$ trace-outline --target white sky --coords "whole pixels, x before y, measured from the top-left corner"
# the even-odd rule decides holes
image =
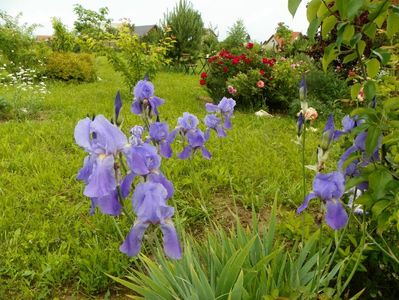
[[[57,17],[71,29],[75,18],[73,11],[73,5],[77,3],[88,9],[97,10],[101,7],[108,7],[110,17],[116,22],[122,18],[128,18],[136,25],[158,24],[167,10],[171,11],[178,0],[63,0],[0,0],[0,9],[5,11],[12,16],[16,16],[20,12],[24,13],[20,21],[30,24],[35,23],[43,25],[34,32],[38,34],[52,34],[50,17]],[[242,19],[253,41],[263,41],[269,38],[275,31],[278,22],[283,22],[289,26],[291,30],[305,32],[308,24],[306,18],[306,0],[303,0],[294,19],[289,13],[287,0],[203,0],[191,0],[194,8],[200,12],[205,25],[216,26],[220,40],[225,38],[229,27],[238,19]]]

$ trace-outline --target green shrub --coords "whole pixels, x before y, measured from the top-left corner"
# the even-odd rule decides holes
[[[346,82],[340,79],[336,73],[331,71],[324,72],[321,70],[312,70],[306,76],[306,81],[308,89],[308,99],[309,105],[315,108],[321,116],[326,116],[333,111],[337,113],[343,108],[341,100],[350,98]],[[300,108],[300,101],[294,101],[290,103],[290,113],[295,114],[299,112]]]
[[[249,43],[244,46],[230,50],[222,49],[218,54],[208,58],[209,68],[207,73],[203,72],[201,76],[200,84],[206,86],[207,90],[214,101],[218,101],[223,97],[233,97],[237,102],[237,108],[250,108],[264,106],[264,96],[270,88],[270,81],[272,70],[275,60],[264,57],[258,45],[253,43]]]
[[[12,109],[12,107],[10,103],[9,103],[5,97],[1,96],[0,97],[0,120],[3,119],[7,119]]]
[[[298,102],[298,87],[302,74],[314,68],[315,68],[310,61],[306,57],[288,58],[282,57],[277,60],[273,68],[271,86],[270,92],[267,96],[267,106],[273,110],[283,112],[287,112],[291,104],[291,103]]]
[[[47,58],[46,69],[46,73],[47,77],[54,79],[68,81],[88,82],[95,81],[97,77],[95,67],[94,59],[91,55],[83,53],[62,53],[54,52]]]

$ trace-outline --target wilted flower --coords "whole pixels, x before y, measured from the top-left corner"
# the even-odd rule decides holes
[[[361,87],[357,96],[357,99],[359,102],[363,102],[365,98],[364,89],[365,88]]]
[[[238,91],[232,86],[228,86],[228,88],[227,88],[229,93],[233,95]]]
[[[141,248],[141,244],[144,233],[150,224],[159,224],[163,235],[163,241],[165,254],[172,259],[178,259],[182,257],[181,249],[176,230],[171,219],[174,213],[174,209],[166,204],[168,193],[164,186],[161,184],[152,182],[138,183],[132,198],[132,204],[134,212],[137,216],[137,220],[133,226],[126,239],[120,247],[120,251],[130,256],[133,256],[137,255]]]
[[[302,204],[297,210],[297,214],[301,213],[305,209],[306,209],[311,199],[318,198],[322,200],[326,206],[326,214],[325,216],[326,222],[332,229],[336,230],[340,229],[345,226],[348,220],[348,216],[340,200],[343,195],[345,187],[344,185],[345,181],[343,175],[339,172],[333,172],[326,174],[318,173],[315,178],[313,182],[313,191],[307,195]]]

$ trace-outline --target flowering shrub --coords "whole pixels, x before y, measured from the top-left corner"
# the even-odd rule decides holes
[[[159,225],[163,234],[164,250],[167,256],[173,259],[180,259],[182,254],[177,233],[172,220],[174,213],[174,208],[167,204],[174,193],[173,185],[161,171],[162,158],[170,158],[173,154],[171,144],[178,138],[182,139],[183,148],[176,156],[181,159],[186,159],[193,156],[196,152],[200,152],[205,159],[211,159],[211,154],[205,146],[211,135],[211,130],[215,130],[220,138],[226,136],[226,131],[232,127],[231,122],[235,104],[235,100],[224,98],[218,105],[206,104],[206,110],[210,113],[205,118],[205,132],[199,128],[199,119],[194,115],[186,112],[180,117],[174,130],[170,131],[168,124],[159,121],[160,116],[158,108],[163,104],[164,100],[154,95],[154,87],[147,78],[138,82],[134,88],[134,98],[131,108],[131,112],[142,117],[144,126],[135,126],[131,129],[129,139],[120,129],[119,115],[122,105],[119,91],[115,99],[115,109],[114,124],[101,115],[92,118],[81,119],[76,126],[74,135],[76,143],[89,154],[84,160],[84,164],[77,177],[85,183],[85,188],[83,194],[91,199],[91,208],[90,213],[94,213],[96,206],[102,213],[114,216],[120,215],[123,211],[133,223],[131,230],[120,247],[120,251],[130,256],[136,256],[140,250],[143,237],[146,230],[151,224]],[[125,201],[131,193],[132,187],[134,187],[131,198],[132,207],[136,216],[135,221],[125,206]]]
[[[275,63],[275,59],[271,59],[263,56],[258,47],[254,47],[254,43],[248,43],[240,48],[230,51],[223,49],[218,54],[213,56],[208,59],[209,67],[208,73],[201,73],[200,85],[205,85],[213,99],[219,99],[222,97],[230,97],[234,95],[238,107],[245,108],[249,106],[256,107],[264,105],[264,99],[270,86],[272,69]]]
[[[0,85],[5,88],[5,91],[12,91],[12,97],[7,99],[3,98],[1,102],[1,117],[5,119],[10,118],[24,118],[28,116],[33,115],[38,111],[45,96],[45,95],[49,93],[46,83],[42,80],[47,77],[40,76],[38,72],[34,69],[19,67],[15,73],[6,73],[7,65],[0,66],[1,75],[0,73]]]

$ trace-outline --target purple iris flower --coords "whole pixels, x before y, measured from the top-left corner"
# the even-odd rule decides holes
[[[304,74],[301,79],[299,91],[300,100],[303,101],[306,97],[307,91],[307,87],[306,82]]]
[[[162,184],[152,182],[138,183],[132,198],[132,205],[137,217],[137,221],[133,226],[126,239],[120,247],[120,251],[130,256],[134,256],[138,254],[141,248],[142,239],[146,229],[151,224],[160,224],[161,230],[163,234],[163,241],[165,254],[172,259],[177,259],[181,258],[182,253],[177,233],[175,228],[171,219],[174,213],[174,209],[166,204],[168,193]]]
[[[303,127],[305,121],[304,116],[302,112],[302,110],[299,114],[297,122],[297,136],[300,137],[302,133]]]
[[[336,230],[340,229],[345,226],[348,220],[348,216],[340,200],[344,193],[345,188],[344,183],[345,183],[344,176],[339,172],[333,172],[326,174],[318,173],[315,178],[313,182],[313,191],[307,195],[302,204],[297,210],[297,214],[301,213],[305,209],[306,209],[311,199],[318,198],[324,202],[326,206],[326,214],[325,216],[326,222],[332,229]]]
[[[186,159],[192,155],[196,150],[201,150],[202,154],[204,158],[209,159],[211,158],[211,153],[206,149],[204,145],[206,141],[204,133],[199,129],[194,129],[196,130],[191,130],[186,134],[188,142],[188,144],[178,156],[181,159]]]
[[[161,159],[157,152],[156,147],[146,143],[139,145],[133,145],[128,148],[126,148],[124,152],[127,160],[127,163],[131,171],[137,175],[144,176],[156,171],[159,169],[161,163]]]
[[[131,110],[133,114],[141,115],[147,108],[150,116],[153,112],[157,116],[159,115],[158,106],[164,103],[164,100],[155,96],[154,95],[154,87],[152,83],[145,79],[139,81],[134,88],[134,100],[132,104]]]
[[[365,147],[368,132],[360,132],[356,137],[353,145],[346,150],[341,157],[338,162],[338,170],[348,177],[356,177],[361,175],[361,168],[366,166],[370,163],[379,160],[379,150],[381,146],[381,136],[376,147],[372,152],[371,156],[367,155],[365,151],[366,145]],[[356,158],[347,165],[345,169],[342,168],[344,164],[352,154],[357,152],[359,153],[358,157]],[[361,182],[357,187],[361,190],[365,190],[368,186],[367,182]]]
[[[173,142],[174,138],[174,134],[169,134],[169,129],[168,124],[161,122],[156,122],[151,124],[149,130],[149,134],[152,140],[158,144],[159,144],[160,152],[161,155],[166,158],[170,158],[172,156],[172,152],[171,143]]]
[[[120,111],[122,106],[122,102],[120,92],[119,90],[116,95],[114,103],[115,113],[115,123],[117,124],[118,119]]]
[[[92,205],[99,206],[103,212],[115,215],[120,212],[120,207],[117,203],[117,198],[110,196],[115,193],[117,183],[115,178],[114,157],[118,152],[122,151],[127,143],[127,137],[121,132],[119,128],[110,123],[103,115],[98,115],[93,121],[88,118],[80,120],[76,126],[74,134],[76,143],[87,151],[90,155],[85,158],[83,166],[79,172],[77,178],[84,181],[86,184],[84,191],[84,195],[92,199]],[[114,207],[112,211],[108,208]]]
[[[351,116],[347,115],[342,119],[342,125],[345,133],[349,133],[356,125],[355,119],[350,117]]]
[[[206,108],[207,112],[211,112],[209,113],[216,112],[221,113],[224,119],[224,128],[228,129],[232,129],[231,118],[233,114],[235,105],[236,105],[236,101],[231,98],[229,98],[223,97],[219,104],[217,105],[216,105],[209,103],[206,104]]]
[[[330,146],[332,141],[336,141],[342,134],[340,131],[336,130],[335,129],[333,114],[331,113],[329,116],[324,129],[321,139],[320,146],[323,151],[327,151],[328,150]]]
[[[179,117],[178,120],[178,128],[179,128],[184,132],[186,132],[190,130],[195,130],[197,127],[199,123],[199,122],[198,118],[194,115],[187,112],[183,112],[183,117]]]
[[[142,136],[144,132],[144,128],[142,126],[136,125],[130,131],[130,133],[131,135],[129,139],[129,143],[133,145],[139,145],[143,143]]]
[[[226,137],[226,133],[222,125],[221,124],[221,120],[217,116],[212,114],[209,114],[205,116],[204,122],[207,128],[205,132],[205,139],[208,140],[210,136],[210,130],[212,129],[216,131],[218,135],[218,137]]]

